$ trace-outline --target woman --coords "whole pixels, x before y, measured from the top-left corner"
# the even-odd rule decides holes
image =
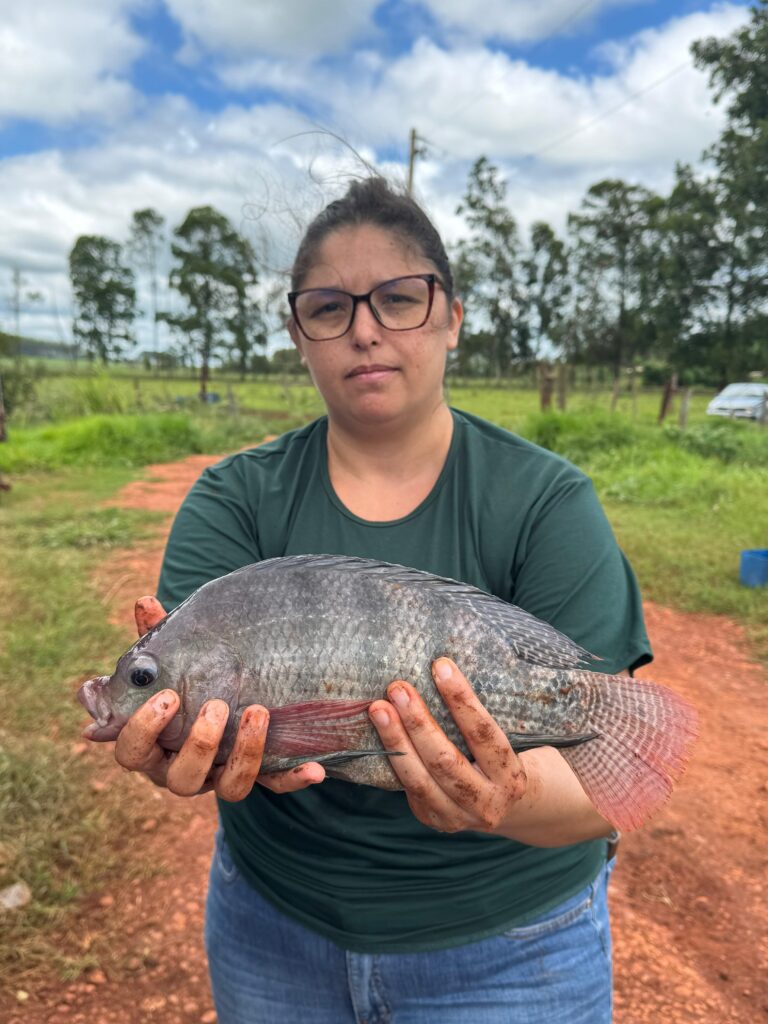
[[[221,1024],[298,1020],[326,1024],[347,1022],[608,1022],[611,1018],[610,944],[606,905],[608,823],[593,808],[566,762],[550,747],[516,754],[454,664],[441,657],[432,668],[435,682],[475,756],[473,765],[447,740],[410,684],[396,680],[369,712],[385,746],[407,754],[392,760],[405,792],[387,792],[328,779],[315,762],[278,777],[258,777],[268,721],[267,710],[254,706],[243,717],[235,748],[225,766],[210,770],[228,713],[223,701],[208,702],[178,756],[166,758],[154,741],[178,709],[177,695],[165,690],[136,713],[118,738],[117,760],[184,796],[215,787],[221,819],[207,905],[206,938],[214,995]],[[585,476],[567,462],[473,416],[449,409],[442,395],[446,356],[458,343],[462,312],[443,245],[427,217],[413,201],[377,178],[355,183],[311,224],[297,254],[292,277],[290,335],[326,404],[327,416],[269,444],[232,456],[203,474],[178,513],[166,550],[158,597],[171,608],[204,582],[262,558],[311,552],[356,555],[396,562],[468,582],[524,607],[601,656],[603,671],[617,672],[651,660],[637,587]],[[149,604],[142,629],[163,612]]]

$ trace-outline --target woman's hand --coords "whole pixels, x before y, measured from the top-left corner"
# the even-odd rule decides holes
[[[597,813],[566,761],[552,747],[543,747],[515,754],[504,732],[476,697],[470,685],[452,661],[442,657],[432,665],[433,678],[475,761],[471,763],[443,733],[416,690],[405,681],[395,681],[388,689],[388,701],[375,701],[369,712],[386,749],[402,751],[406,756],[391,757],[391,765],[401,782],[414,815],[426,826],[445,832],[468,830],[485,832],[540,846],[560,846],[609,835],[613,828]]]
[[[386,748],[404,752],[407,756],[391,757],[392,766],[402,784],[414,815],[424,824],[443,832],[470,830],[494,833],[503,825],[511,810],[526,794],[528,781],[524,766],[499,726],[478,700],[466,679],[451,660],[440,658],[432,667],[435,682],[475,760],[472,764],[445,735],[414,688],[404,681],[393,682],[388,689],[389,704],[379,700],[370,707],[370,715]]]
[[[156,694],[135,712],[120,732],[116,742],[115,757],[122,766],[130,770],[143,772],[154,782],[183,797],[214,790],[219,797],[228,801],[238,801],[247,796],[256,781],[277,793],[296,791],[323,780],[326,775],[321,765],[309,762],[290,771],[263,776],[259,775],[269,722],[269,712],[261,705],[251,705],[243,711],[233,748],[224,765],[213,765],[230,713],[226,702],[214,698],[203,705],[180,750],[175,754],[162,749],[157,742],[160,735],[176,714],[181,700],[174,690],[163,690]],[[135,615],[139,636],[144,635],[166,615],[165,611],[155,597],[146,597],[136,602]]]

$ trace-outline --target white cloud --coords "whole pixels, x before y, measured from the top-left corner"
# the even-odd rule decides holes
[[[438,23],[450,30],[459,30],[473,40],[497,38],[512,42],[533,42],[560,35],[587,21],[591,21],[600,10],[610,6],[638,4],[638,0],[595,0],[578,3],[573,0],[547,0],[543,3],[536,3],[531,0],[485,0],[481,10],[463,0],[410,0],[410,2],[426,7]]]
[[[655,30],[644,32],[602,54],[610,63],[607,71],[591,77],[541,69],[478,45],[447,51],[426,38],[418,40],[411,51],[376,74],[362,75],[354,86],[339,82],[336,91],[326,88],[323,95],[335,105],[337,123],[353,138],[364,136],[379,145],[403,143],[412,124],[446,159],[473,159],[482,154],[498,161],[534,160],[540,165],[602,169],[609,165],[622,174],[646,174],[663,165],[670,170],[676,160],[697,160],[701,152],[717,135],[724,113],[713,105],[705,74],[693,68],[689,52],[691,41],[710,35],[727,35],[747,20],[748,8],[724,3],[707,12],[676,19]],[[356,104],[347,102],[351,90]]]
[[[131,28],[127,18],[128,10],[137,6],[136,0],[70,0],[65,4],[55,0],[4,0],[0,25],[0,118],[32,119],[51,124],[71,121],[84,115],[116,120],[126,114],[134,99],[132,87],[121,76],[142,51],[143,43]]]
[[[236,55],[255,54],[319,56],[343,51],[363,33],[370,34],[372,15],[380,0],[248,0],[165,0],[167,7],[182,27],[193,48]]]

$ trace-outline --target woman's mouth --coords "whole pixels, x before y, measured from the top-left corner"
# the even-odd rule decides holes
[[[390,376],[398,370],[394,367],[378,364],[364,364],[355,367],[346,374],[347,379],[355,379],[362,382],[373,382],[383,380]]]

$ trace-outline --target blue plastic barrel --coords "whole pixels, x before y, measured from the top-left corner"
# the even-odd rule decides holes
[[[768,585],[768,549],[757,549],[755,550],[742,550],[740,561],[740,580],[743,585],[750,587],[758,587]]]

